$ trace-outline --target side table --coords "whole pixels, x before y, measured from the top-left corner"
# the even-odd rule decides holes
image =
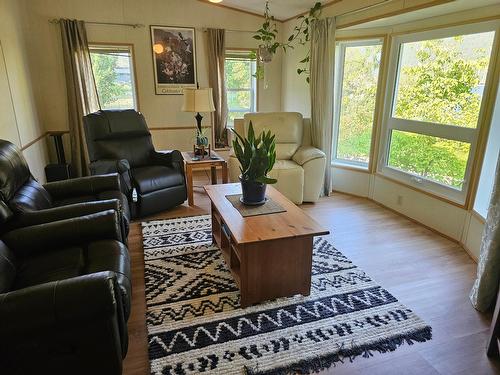
[[[225,185],[228,181],[227,162],[215,152],[211,150],[211,157],[207,156],[199,160],[193,160],[194,156],[194,152],[181,152],[184,162],[188,195],[188,202],[189,206],[194,206],[193,187],[193,178],[192,174],[193,170],[198,169],[207,170],[209,167],[211,171],[211,184],[217,184],[217,167],[222,167],[222,181]]]

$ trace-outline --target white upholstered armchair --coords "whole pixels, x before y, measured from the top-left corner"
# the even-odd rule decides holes
[[[250,113],[245,115],[243,120],[235,120],[235,129],[240,135],[246,136],[250,120],[257,135],[265,129],[271,131],[275,136],[277,159],[273,169],[269,176],[278,180],[275,186],[279,191],[296,204],[304,202],[314,202],[318,200],[323,185],[326,159],[325,154],[320,150],[311,145],[310,120],[304,119],[300,113],[290,112],[273,112],[271,113]],[[239,162],[232,152],[228,161],[230,181],[237,182],[240,174]]]

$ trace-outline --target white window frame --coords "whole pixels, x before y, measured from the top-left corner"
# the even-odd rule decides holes
[[[228,118],[229,120],[229,113],[234,112],[243,112],[248,113],[257,111],[257,90],[258,86],[256,77],[254,76],[256,72],[257,66],[257,60],[246,57],[244,55],[248,55],[252,53],[252,50],[234,50],[228,49],[226,51],[225,62],[229,59],[248,61],[254,62],[251,65],[251,86],[248,88],[230,89],[226,87],[226,91],[229,95],[229,92],[249,92],[251,99],[250,107],[246,108],[228,109]],[[234,128],[234,123],[231,124],[228,119],[227,125],[228,128]]]
[[[133,45],[125,44],[118,45],[112,44],[89,43],[89,49],[90,53],[95,53],[99,51],[105,51],[121,53],[125,52],[130,55],[130,70],[132,90],[133,108],[137,111],[139,111],[137,90],[136,83],[136,78],[134,54],[134,50]]]
[[[383,175],[412,187],[438,196],[459,204],[464,204],[469,187],[471,175],[471,170],[477,145],[477,138],[479,133],[486,102],[486,95],[483,96],[481,104],[476,128],[468,128],[454,125],[450,125],[404,119],[393,117],[393,113],[395,109],[396,93],[401,65],[400,52],[402,43],[445,38],[460,35],[474,34],[494,31],[495,33],[485,85],[484,92],[488,93],[493,71],[491,63],[500,31],[500,22],[496,21],[470,24],[402,35],[394,37],[391,44],[391,54],[389,59],[383,124],[380,141],[380,152],[377,172]],[[396,168],[388,165],[390,149],[391,134],[393,130],[397,130],[430,136],[434,136],[450,140],[470,143],[470,149],[462,189],[451,187]]]
[[[369,152],[369,161],[366,163],[358,161],[353,161],[340,158],[337,158],[338,140],[340,126],[341,108],[343,92],[342,92],[344,77],[345,55],[347,47],[367,46],[380,45],[382,50],[380,54],[384,53],[383,48],[384,42],[384,38],[371,38],[369,39],[340,41],[336,43],[334,83],[334,105],[332,151],[332,166],[349,166],[365,170],[368,170],[372,156],[372,151],[373,142],[371,142]],[[376,108],[374,109],[372,123],[372,138],[373,138],[375,127]],[[376,105],[380,87],[378,78],[377,80],[377,88],[375,96]],[[382,67],[382,58],[379,66],[378,77],[380,78]]]

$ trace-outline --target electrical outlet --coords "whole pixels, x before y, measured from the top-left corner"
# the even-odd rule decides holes
[[[402,206],[403,202],[403,197],[400,195],[398,195],[397,198],[397,205]]]

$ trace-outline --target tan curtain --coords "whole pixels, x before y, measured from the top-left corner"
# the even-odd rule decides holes
[[[332,189],[331,182],[331,163],[332,141],[333,115],[333,102],[335,43],[335,18],[326,18],[314,22],[311,26],[310,80],[311,106],[311,134],[313,145],[318,148],[324,151],[326,155],[326,165],[323,195],[329,195]]]
[[[213,128],[216,147],[226,147],[228,144],[226,128],[228,111],[227,102],[227,97],[225,85],[225,74],[224,70],[225,50],[225,29],[207,29],[207,48],[208,58],[209,80],[209,85],[213,90],[213,97],[215,108],[213,119]]]
[[[83,176],[89,174],[88,166],[89,162],[85,139],[83,124],[83,116],[89,113],[96,111],[100,108],[96,87],[93,75],[84,21],[61,19],[60,23],[62,42],[67,94],[68,108],[68,117],[71,147],[71,164],[73,176]]]
[[[500,153],[499,155],[496,170],[495,180],[486,222],[482,238],[480,253],[480,257],[477,270],[477,276],[470,294],[470,298],[473,305],[478,311],[486,311],[491,307],[495,299],[500,280]]]

